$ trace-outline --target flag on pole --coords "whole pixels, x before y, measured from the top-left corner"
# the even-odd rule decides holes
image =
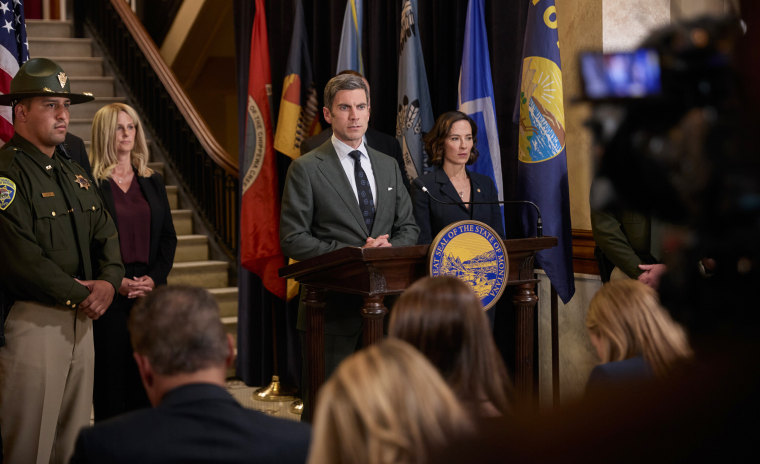
[[[301,0],[294,0],[295,11],[292,36],[284,80],[274,144],[274,148],[284,154],[294,159],[300,155],[300,146],[303,140],[320,132],[321,128],[317,117],[318,105],[317,94],[312,77],[312,73],[303,8]]]
[[[25,24],[23,0],[16,0],[12,2],[0,2],[0,50],[0,94],[7,94],[10,90],[11,81],[18,71],[21,65],[29,59],[28,45]],[[1,106],[0,111],[0,139],[4,143],[12,137],[14,132],[10,106]]]
[[[519,189],[524,199],[534,201],[542,210],[544,234],[558,237],[558,247],[537,252],[537,262],[544,270],[563,302],[567,303],[573,296],[575,289],[572,262],[572,244],[567,166],[565,146],[565,126],[561,69],[557,24],[557,14],[554,0],[531,1],[529,6],[524,42],[519,103],[518,177]],[[533,211],[528,211],[524,227],[527,234],[536,222]]]
[[[434,121],[419,33],[419,29],[417,25],[417,0],[402,0],[400,47],[399,52],[398,97],[398,107],[396,127],[396,135],[402,149],[406,174],[411,181],[430,170],[422,138],[423,134],[432,128]]]
[[[254,24],[252,32],[244,151],[241,157],[241,177],[242,193],[240,223],[241,230],[240,237],[241,263],[245,268],[258,275],[266,289],[280,298],[285,298],[285,279],[278,277],[277,270],[285,264],[279,241],[279,227],[280,205],[275,153],[273,147],[272,125],[269,99],[271,95],[271,78],[264,4],[264,0],[256,0]]]
[[[495,110],[494,96],[484,14],[484,0],[469,0],[466,19],[462,62],[460,70],[458,94],[458,109],[467,114],[474,120],[478,128],[477,147],[479,154],[478,158],[472,166],[473,171],[490,177],[496,186],[499,200],[504,200],[500,148]]]
[[[364,75],[363,61],[361,53],[362,35],[362,22],[363,0],[348,0],[347,2],[342,31],[336,70],[336,74],[346,70],[354,70]]]

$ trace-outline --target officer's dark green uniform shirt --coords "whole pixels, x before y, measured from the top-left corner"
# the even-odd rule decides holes
[[[116,227],[103,206],[95,187],[82,167],[56,152],[51,159],[21,136],[15,135],[0,151],[0,260],[3,274],[0,282],[4,291],[16,300],[32,300],[47,304],[57,304],[74,308],[90,295],[88,289],[75,281],[75,277],[88,280],[105,280],[112,284],[117,292],[124,274]]]

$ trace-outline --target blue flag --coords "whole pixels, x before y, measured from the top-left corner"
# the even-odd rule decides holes
[[[499,200],[503,200],[503,181],[500,148],[493,95],[494,96],[484,15],[484,0],[469,0],[465,28],[463,54],[459,78],[458,99],[458,109],[467,114],[474,120],[478,128],[477,147],[479,154],[477,161],[471,166],[474,171],[490,177],[496,186]]]
[[[396,129],[396,135],[402,149],[406,173],[407,177],[412,180],[430,170],[422,138],[423,134],[431,129],[434,122],[432,109],[417,22],[417,0],[403,0],[401,16],[401,29],[399,53],[398,94],[398,107]]]
[[[336,74],[346,70],[352,70],[364,75],[363,61],[361,53],[362,35],[362,13],[363,7],[362,0],[348,0],[347,2],[342,31],[336,70]]]
[[[567,303],[573,296],[575,289],[572,262],[572,244],[567,166],[565,146],[565,125],[561,68],[557,24],[557,15],[554,0],[540,0],[530,2],[525,35],[519,101],[519,132],[518,175],[519,189],[524,199],[533,201],[541,208],[543,218],[544,234],[558,237],[558,247],[538,252],[537,263],[546,273],[563,302]],[[531,235],[536,220],[534,211],[527,211],[523,225],[527,235]]]

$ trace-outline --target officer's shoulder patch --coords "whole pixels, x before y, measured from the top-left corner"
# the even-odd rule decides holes
[[[0,177],[0,210],[5,210],[11,204],[15,197],[16,191],[16,184],[11,180],[5,177]]]

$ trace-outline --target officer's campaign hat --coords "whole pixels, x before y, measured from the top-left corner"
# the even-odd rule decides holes
[[[40,96],[64,97],[70,99],[71,104],[85,103],[94,99],[92,93],[84,93],[80,94],[71,92],[69,78],[60,66],[53,61],[45,58],[33,58],[23,64],[11,82],[9,94],[0,95],[0,105],[12,105],[23,99]]]

